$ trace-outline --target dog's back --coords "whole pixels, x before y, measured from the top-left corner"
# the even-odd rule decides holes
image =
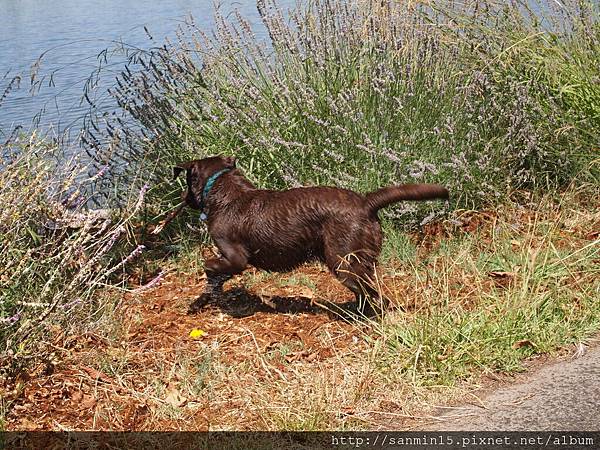
[[[340,236],[355,234],[357,228],[370,228],[372,221],[366,197],[349,190],[327,187],[294,188],[286,191],[254,190],[245,192],[218,214],[209,220],[209,229],[212,234],[226,234],[229,238],[241,241],[248,251],[250,264],[258,268],[275,271],[289,270],[305,262],[313,260],[326,261],[324,243],[326,236],[334,234]]]

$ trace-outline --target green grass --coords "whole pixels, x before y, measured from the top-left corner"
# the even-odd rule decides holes
[[[380,259],[383,265],[388,265],[392,262],[397,262],[408,263],[415,260],[417,249],[414,243],[410,240],[409,236],[390,223],[383,223],[385,238]]]
[[[418,385],[447,385],[481,372],[512,372],[520,370],[523,359],[534,354],[551,353],[558,348],[578,342],[597,331],[600,325],[600,301],[597,294],[600,287],[598,260],[600,254],[598,239],[570,241],[563,235],[565,216],[580,214],[569,208],[565,199],[564,212],[557,208],[553,216],[532,215],[527,223],[519,223],[519,217],[500,217],[491,232],[489,228],[471,235],[453,236],[421,262],[404,263],[410,275],[409,297],[412,305],[407,313],[394,314],[384,323],[374,326],[377,332],[374,344],[381,346],[382,366],[400,373]],[[589,211],[586,225],[592,229],[597,218]],[[405,305],[406,299],[398,298],[396,302]]]

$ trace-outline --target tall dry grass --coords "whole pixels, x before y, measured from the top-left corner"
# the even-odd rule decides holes
[[[52,326],[69,327],[73,326],[92,327],[112,301],[105,295],[97,295],[99,290],[123,285],[126,267],[144,250],[144,246],[136,246],[130,223],[139,213],[143,203],[144,192],[139,192],[123,213],[117,210],[89,209],[88,204],[93,194],[91,187],[106,171],[99,171],[90,176],[87,165],[82,162],[80,156],[66,158],[57,146],[40,138],[35,133],[29,136],[19,136],[0,147],[3,157],[0,163],[0,271],[0,351],[6,356],[26,356],[35,351],[36,344]]]

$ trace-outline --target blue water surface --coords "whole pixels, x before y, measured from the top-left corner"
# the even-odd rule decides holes
[[[18,125],[29,131],[32,127],[34,117],[42,128],[52,127],[56,131],[77,127],[89,106],[81,102],[84,83],[98,66],[102,49],[114,47],[120,41],[145,49],[162,44],[167,37],[174,37],[177,28],[191,13],[197,26],[208,31],[213,27],[213,1],[206,0],[3,0],[0,16],[0,97],[14,76],[21,75],[20,88],[11,92],[0,105],[0,140]],[[222,1],[220,6],[225,13],[237,8],[259,33],[263,32],[255,0],[230,1]],[[123,68],[123,59],[113,58],[114,66],[104,72],[100,88],[94,95],[101,96],[114,81],[114,75]],[[34,80],[39,82],[34,96],[30,90],[32,73],[37,74]],[[106,97],[106,108],[112,107],[111,99]],[[292,1],[280,1],[281,5],[293,5]]]

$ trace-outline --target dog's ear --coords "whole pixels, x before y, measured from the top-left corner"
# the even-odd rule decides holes
[[[187,162],[187,163],[176,165],[178,166],[173,167],[173,181],[174,179],[175,181],[182,171],[187,170],[191,168],[191,162]]]
[[[223,161],[225,162],[227,168],[231,168],[232,169],[236,167],[236,163],[237,161],[236,157],[232,156],[226,156],[228,157],[223,157]]]

